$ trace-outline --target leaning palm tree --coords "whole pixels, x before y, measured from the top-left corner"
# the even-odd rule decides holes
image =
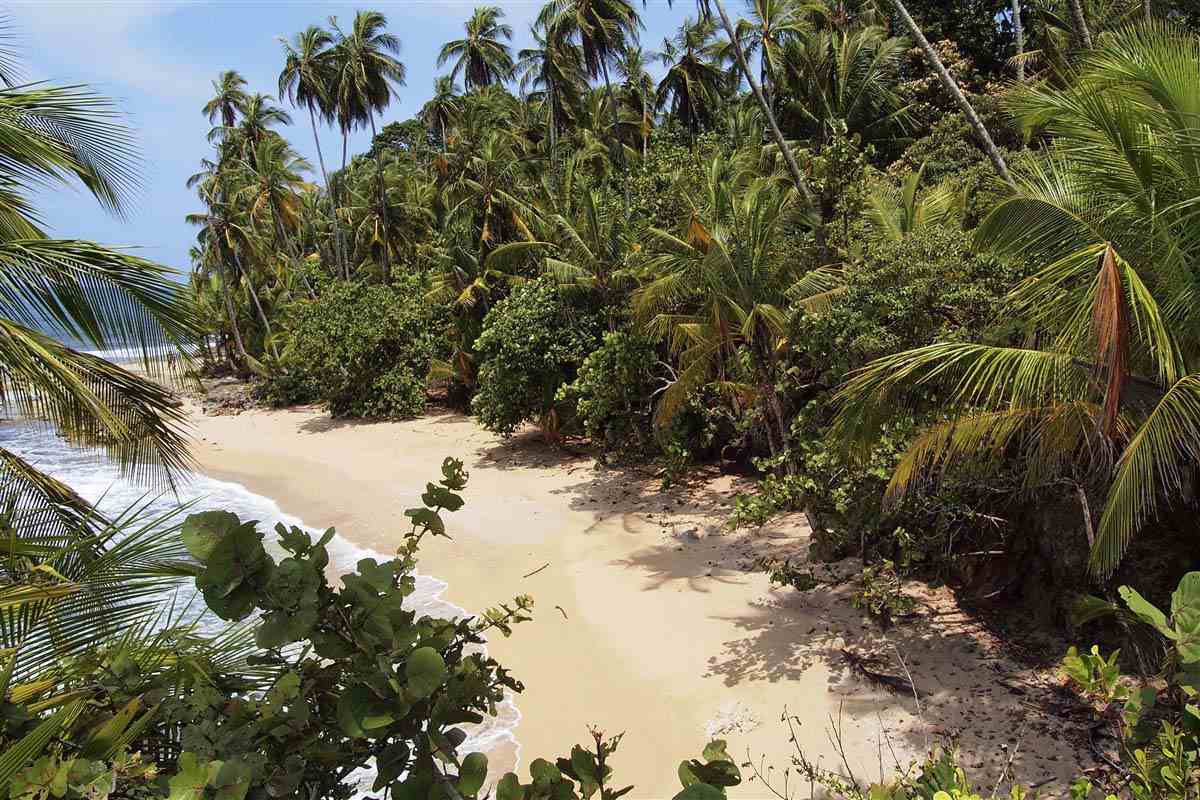
[[[83,187],[107,210],[121,216],[139,175],[132,134],[109,101],[84,88],[36,84],[0,89],[0,266],[4,287],[0,294],[0,400],[10,409],[55,426],[70,443],[104,447],[129,472],[146,477],[171,476],[189,463],[186,439],[180,429],[185,419],[168,388],[97,357],[64,345],[49,334],[80,341],[90,348],[132,347],[140,352],[143,366],[154,374],[164,374],[163,356],[187,346],[200,331],[181,286],[172,281],[170,270],[129,254],[86,241],[50,239],[39,227],[35,212],[22,187],[42,187],[49,183]],[[0,481],[30,486],[44,478],[9,453],[0,450]],[[217,102],[211,112],[222,116],[227,106]],[[237,108],[231,94],[227,93],[228,108]]]
[[[365,123],[370,125],[373,140],[377,134],[375,116],[385,110],[393,98],[397,88],[405,83],[405,67],[395,56],[400,51],[400,39],[385,31],[387,22],[385,15],[376,11],[358,11],[349,32],[342,31],[334,17],[329,22],[337,37],[332,56],[334,65],[333,92],[334,110],[343,134],[343,170],[345,166],[345,142],[350,130]],[[384,200],[383,165],[381,154],[377,149],[377,193],[386,222],[386,204]],[[383,254],[384,280],[390,279],[390,260],[386,249]]]
[[[838,431],[852,438],[867,438],[881,417],[919,392],[944,391],[935,411],[950,418],[916,439],[894,474],[888,496],[896,497],[927,476],[937,477],[956,465],[989,463],[1016,456],[1028,464],[1027,479],[1032,487],[1060,470],[1084,471],[1107,500],[1094,538],[1090,568],[1101,578],[1113,573],[1136,532],[1169,503],[1184,501],[1200,448],[1200,315],[1195,278],[1200,268],[1200,162],[1194,86],[1200,85],[1200,41],[1163,24],[1123,30],[1083,57],[1081,70],[1068,88],[1021,88],[1009,101],[1011,112],[1031,130],[1041,130],[1055,137],[1046,158],[991,213],[978,230],[978,244],[1045,264],[1044,269],[1011,292],[1005,317],[1025,321],[1037,335],[1021,348],[959,343],[937,344],[874,361],[841,389]]]
[[[326,121],[334,117],[334,107],[331,89],[333,66],[331,55],[333,35],[321,26],[311,25],[302,32],[295,34],[291,42],[282,37],[278,38],[285,53],[285,63],[278,80],[279,99],[287,98],[294,107],[304,106],[308,110],[313,137],[323,181],[332,209],[336,207],[317,128],[317,115]],[[344,271],[346,266],[340,243],[341,239],[337,226],[336,213],[332,213],[334,241]]]
[[[442,48],[436,61],[439,68],[452,59],[454,64],[449,77],[456,80],[461,72],[467,91],[506,82],[512,79],[515,69],[510,47],[505,41],[511,41],[513,32],[511,26],[501,22],[504,12],[496,6],[482,6],[476,8],[465,24],[466,37],[448,42]]]

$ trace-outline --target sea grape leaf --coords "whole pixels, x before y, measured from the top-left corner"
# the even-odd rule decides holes
[[[382,700],[365,685],[357,685],[343,692],[338,702],[337,715],[339,723],[346,734],[355,738],[369,738],[373,732],[394,722],[394,717],[384,705]]]
[[[726,795],[723,790],[705,783],[699,782],[690,785],[674,796],[673,800],[725,800]]]
[[[461,795],[472,796],[476,795],[483,786],[487,776],[488,760],[484,753],[475,752],[469,754],[463,759],[456,786]]]
[[[727,753],[727,744],[726,740],[720,739],[714,739],[707,744],[702,753],[703,758],[707,761],[734,761]]]
[[[432,647],[420,647],[413,651],[405,666],[405,675],[408,685],[408,690],[416,697],[422,699],[430,696],[435,690],[441,686],[447,672],[445,662],[440,653]]]
[[[525,794],[524,787],[521,786],[518,776],[512,772],[508,772],[501,778],[496,787],[496,800],[524,800]]]
[[[211,783],[215,791],[215,800],[244,800],[252,780],[252,770],[247,764],[239,760],[231,760],[223,763],[212,778]]]
[[[544,759],[539,758],[534,760],[530,765],[530,774],[535,785],[546,785],[558,782],[562,780],[562,773],[555,765]]]
[[[445,525],[438,513],[428,508],[412,508],[405,511],[405,516],[411,518],[415,526],[427,528],[430,533],[436,536],[445,536]]]
[[[733,762],[725,760],[718,760],[702,763],[697,760],[691,760],[688,765],[691,771],[700,782],[714,786],[722,787],[735,786],[741,783],[741,778],[739,770]]]
[[[181,539],[189,552],[198,562],[205,563],[214,548],[221,540],[242,526],[238,516],[228,511],[208,511],[189,515],[183,523],[181,530]]]

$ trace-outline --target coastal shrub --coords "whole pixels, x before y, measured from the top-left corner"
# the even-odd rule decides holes
[[[603,322],[599,313],[572,305],[552,282],[545,278],[523,283],[490,310],[484,319],[482,332],[476,342],[478,365],[478,391],[472,402],[472,410],[482,425],[489,430],[508,435],[526,422],[535,421],[551,436],[573,421],[570,406],[558,399],[560,388],[574,380],[580,366],[600,341]]]
[[[585,433],[608,452],[646,455],[656,446],[652,420],[655,390],[663,384],[655,374],[659,358],[655,344],[646,337],[625,331],[607,333],[600,347],[586,357],[574,381],[560,388],[558,398],[573,405]]]
[[[356,283],[331,285],[318,300],[300,306],[292,332],[292,339],[283,356],[283,367],[267,384],[268,397],[278,404],[301,402],[325,402],[333,416],[403,418],[419,415],[426,405],[425,380],[432,359],[442,354],[446,346],[439,334],[438,312],[423,300],[422,284],[413,277],[393,286]]]

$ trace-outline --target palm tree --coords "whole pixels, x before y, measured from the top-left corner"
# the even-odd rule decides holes
[[[593,80],[603,76],[612,119],[614,138],[620,125],[609,73],[609,64],[630,44],[636,42],[638,32],[642,27],[641,19],[628,0],[552,0],[543,12],[541,21],[545,30],[563,36],[578,36],[587,75]],[[620,164],[625,175],[624,188],[625,211],[628,217],[630,202],[630,192],[628,176],[628,163],[619,140],[614,140],[615,162]]]
[[[1091,557],[1092,572],[1103,578],[1115,571],[1133,535],[1165,505],[1184,496],[1200,451],[1200,318],[1194,278],[1200,268],[1200,230],[1195,223],[1200,198],[1199,137],[1194,121],[1195,86],[1200,84],[1200,41],[1161,23],[1110,34],[1102,48],[1085,53],[1077,80],[1067,88],[1024,87],[1010,99],[1010,109],[1027,127],[1055,136],[1046,159],[991,212],[978,231],[976,244],[1046,264],[1043,270],[1012,291],[1006,312],[1041,333],[1027,347],[939,343],[875,361],[842,388],[838,432],[859,439],[914,389],[947,391],[937,410],[950,418],[916,439],[894,474],[889,495],[896,498],[923,475],[939,475],[955,464],[989,462],[1015,456],[1027,463],[1030,486],[1067,469],[1087,471],[1096,490],[1107,494]]]
[[[236,123],[237,116],[244,112],[247,95],[245,91],[246,81],[237,71],[229,70],[221,73],[213,83],[214,96],[206,103],[202,110],[212,124],[219,119],[223,128],[232,129]]]
[[[290,43],[283,37],[278,38],[285,53],[285,63],[278,80],[279,99],[286,98],[295,107],[305,106],[309,113],[312,133],[324,184],[331,200],[331,208],[337,208],[324,159],[316,122],[318,112],[323,120],[333,119],[334,107],[331,91],[333,72],[331,49],[334,39],[330,32],[319,26],[312,25],[295,35]],[[340,245],[341,240],[335,212],[331,216],[334,227],[334,240],[343,269],[348,269]]]
[[[879,190],[871,192],[866,199],[868,205],[866,219],[877,235],[897,242],[923,227],[943,226],[953,221],[962,204],[961,194],[944,185],[920,194],[920,184],[925,172],[925,163],[920,168],[906,178],[899,192]]]
[[[499,21],[505,14],[500,8],[493,6],[482,6],[476,8],[465,24],[466,38],[449,41],[442,48],[436,61],[439,68],[452,59],[456,61],[450,75],[451,79],[455,79],[462,73],[467,91],[509,81],[513,78],[514,66],[510,47],[503,40],[512,40],[512,27]]]
[[[647,69],[645,52],[639,46],[627,46],[622,52],[616,66],[618,73],[622,80],[622,88],[625,102],[629,105],[637,119],[637,129],[642,142],[642,156],[645,157],[648,149],[648,140],[654,124],[655,84]]]
[[[680,357],[681,370],[678,377],[663,394],[656,416],[660,425],[668,423],[692,394],[713,380],[725,394],[754,401],[762,410],[768,443],[774,456],[785,447],[788,420],[777,388],[779,357],[786,347],[788,310],[808,288],[796,259],[775,257],[779,235],[795,212],[795,194],[782,190],[777,181],[759,178],[743,191],[729,194],[728,212],[694,216],[684,239],[657,228],[650,229],[648,247],[651,255],[644,270],[649,278],[633,294],[633,312],[652,335],[666,338]],[[740,373],[738,353],[744,352],[750,363],[749,374]]]
[[[743,45],[745,55],[748,59],[758,52],[760,60],[759,70],[761,85],[769,107],[774,111],[777,77],[781,72],[784,61],[784,45],[791,37],[808,29],[807,13],[812,10],[814,3],[797,0],[750,0],[748,4],[751,19],[737,22],[737,34]]]
[[[172,270],[88,241],[48,239],[22,186],[44,187],[48,183],[83,187],[109,212],[123,216],[138,177],[133,133],[118,122],[119,113],[108,101],[84,87],[58,87],[40,83],[6,88],[0,95],[0,116],[6,129],[0,144],[0,266],[6,285],[0,299],[0,395],[11,410],[53,425],[73,444],[104,447],[127,470],[144,477],[172,477],[190,463],[182,427],[185,417],[168,388],[92,355],[76,351],[47,334],[70,337],[100,350],[123,344],[140,350],[143,367],[160,377],[167,368],[161,358],[192,342],[200,331],[181,285],[171,280]],[[0,450],[0,483],[18,486],[18,493],[48,478]],[[231,79],[222,102],[211,106],[214,116],[236,107]]]
[[[425,104],[419,113],[420,118],[431,132],[436,132],[442,142],[442,153],[446,152],[448,145],[447,128],[451,126],[461,110],[458,100],[458,88],[452,76],[440,76],[434,79],[434,94]]]
[[[665,39],[659,55],[660,62],[668,69],[656,88],[656,102],[659,108],[666,108],[688,128],[694,138],[699,128],[709,125],[715,118],[725,80],[725,72],[720,68],[717,52],[719,45],[714,39],[716,30],[712,22],[687,18],[672,39]]]
[[[622,232],[624,225],[618,211],[605,207],[601,194],[591,187],[583,187],[578,193],[578,200],[574,205],[575,212],[570,219],[562,214],[554,214],[548,221],[553,234],[550,238],[558,245],[555,255],[546,257],[545,267],[562,289],[591,291],[596,297],[598,305],[606,310],[610,332],[617,329],[617,313],[623,304],[617,294],[621,287],[633,282],[626,261],[632,250],[632,243],[625,238]]]
[[[519,76],[520,91],[530,99],[540,99],[546,104],[549,147],[552,165],[557,165],[556,157],[558,137],[561,131],[568,128],[574,109],[580,101],[581,88],[585,83],[582,52],[577,45],[561,33],[545,29],[546,24],[554,25],[551,17],[535,25],[531,32],[536,46],[519,51],[516,71]]]
[[[358,11],[349,33],[343,32],[335,18],[329,19],[337,37],[332,56],[334,67],[333,87],[334,107],[343,135],[343,171],[345,167],[346,140],[351,129],[364,123],[369,124],[373,138],[377,135],[375,115],[384,111],[390,103],[397,88],[405,83],[405,67],[395,56],[400,50],[400,39],[386,31],[386,17],[378,11]],[[386,204],[384,200],[383,169],[381,154],[377,151],[377,192],[386,222]],[[384,250],[384,280],[390,280],[390,257]]]

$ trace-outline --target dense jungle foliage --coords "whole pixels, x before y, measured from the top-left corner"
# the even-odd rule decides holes
[[[127,469],[169,479],[188,464],[181,412],[162,385],[60,345],[36,327],[102,346],[136,342],[148,368],[165,349],[194,347],[204,370],[250,376],[268,403],[322,402],[337,416],[412,418],[434,401],[457,405],[502,435],[532,423],[553,443],[586,436],[608,461],[656,462],[673,482],[702,464],[758,474],[760,490],[739,499],[730,524],[755,526],[788,509],[808,513],[818,557],[863,556],[863,607],[887,618],[904,576],[942,577],[970,596],[1103,644],[1068,653],[1060,668],[1119,749],[1109,773],[1079,779],[1072,797],[1196,798],[1200,751],[1200,553],[1192,542],[1200,432],[1200,303],[1200,14],[1190,0],[753,0],[734,9],[717,0],[679,7],[680,28],[653,51],[641,44],[639,8],[627,0],[552,0],[536,19],[532,46],[514,53],[501,8],[478,7],[438,59],[446,68],[416,119],[385,121],[406,72],[383,13],[360,11],[349,26],[311,27],[285,42],[277,95],[251,91],[236,70],[220,74],[205,109],[214,148],[190,182],[204,204],[185,299],[158,266],[84,242],[47,239],[21,189],[50,180],[81,184],[107,209],[121,211],[133,172],[129,136],[105,102],[85,90],[16,84],[0,51],[2,153],[0,359],[6,399],[81,444],[103,444]],[[413,528],[393,561],[364,560],[335,587],[325,576],[328,539],[277,527],[271,556],[256,525],[217,511],[184,520],[104,519],[65,486],[0,450],[0,490],[9,547],[0,588],[0,798],[346,798],[351,774],[374,764],[376,791],[404,798],[612,798],[615,737],[529,764],[529,778],[489,776],[486,756],[462,751],[464,730],[521,683],[474,646],[530,616],[531,599],[520,597],[472,619],[430,619],[405,609],[421,542],[445,534],[443,513],[458,510],[467,476],[453,459],[407,513]],[[947,750],[895,781],[870,786],[795,758],[808,783],[840,798],[948,800],[981,796]],[[682,800],[718,800],[744,777],[720,741],[678,766]],[[181,581],[193,582],[208,612],[231,625],[215,638],[158,601]],[[327,165],[317,126],[373,132],[370,151]],[[316,170],[288,144],[286,101],[309,120],[319,155]],[[774,579],[808,590],[789,564],[764,564]]]

